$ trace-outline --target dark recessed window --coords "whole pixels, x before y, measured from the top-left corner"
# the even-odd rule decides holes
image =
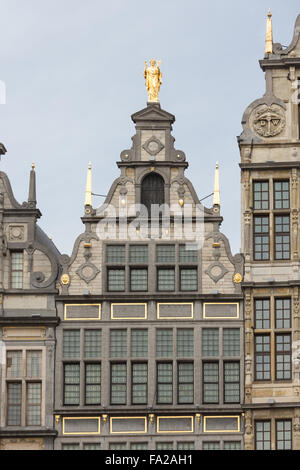
[[[155,173],[150,173],[143,179],[141,189],[141,204],[145,206],[148,212],[148,216],[151,217],[151,211],[152,205],[163,205],[165,200],[164,195],[164,180],[159,174]]]

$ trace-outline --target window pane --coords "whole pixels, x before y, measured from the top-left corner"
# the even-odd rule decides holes
[[[157,404],[173,404],[173,365],[170,363],[157,363]]]
[[[127,379],[126,364],[111,364],[111,404],[126,404],[126,397]]]
[[[83,444],[83,450],[101,450],[101,446],[100,443],[85,443],[87,444]]]
[[[202,329],[202,355],[207,357],[214,356],[218,356],[219,354],[219,329],[215,328],[204,328],[206,329]]]
[[[277,181],[275,182],[274,183],[274,205],[275,209],[288,209],[290,206],[289,182],[290,181]]]
[[[271,376],[271,372],[270,349],[270,335],[257,335],[255,338],[255,380],[270,380]]]
[[[126,450],[126,443],[110,443],[109,446],[109,450]]]
[[[256,421],[255,426],[255,436],[256,450],[271,450],[271,422],[269,421]]]
[[[235,328],[233,329],[224,329],[223,332],[223,355],[226,356],[239,356],[240,354],[240,329]]]
[[[137,263],[135,264],[142,263],[148,263],[148,246],[146,245],[131,245],[130,248],[130,263]]]
[[[194,442],[178,442],[177,445],[177,450],[194,450]]]
[[[180,290],[183,291],[194,291],[198,289],[198,279],[197,268],[181,268],[180,271]]]
[[[291,335],[289,334],[279,335],[279,333],[276,337],[276,380],[291,380]]]
[[[28,379],[29,378],[40,378],[41,374],[41,359],[42,355],[41,351],[27,351],[27,363],[26,370]]]
[[[224,450],[234,451],[235,450],[241,450],[241,442],[237,441],[228,441],[224,442]]]
[[[157,258],[157,262],[160,263],[164,263],[169,262],[174,263],[175,261],[175,246],[173,245],[157,245],[156,250]]]
[[[180,245],[179,248],[179,261],[182,262],[189,262],[198,263],[198,252],[197,247],[189,244],[184,244],[186,245]]]
[[[215,403],[213,404],[219,403],[219,368],[218,363],[203,363],[203,402],[208,404],[209,403]]]
[[[156,450],[173,450],[173,442],[157,442],[156,445]]]
[[[11,378],[22,377],[22,351],[7,351],[7,378]]]
[[[275,216],[275,259],[290,259],[290,220],[289,216]]]
[[[27,383],[27,426],[40,426],[41,422],[41,383]]]
[[[254,260],[269,260],[269,216],[255,216],[254,219]]]
[[[106,255],[107,263],[118,263],[122,264],[125,263],[125,246],[123,245],[108,245],[106,248]]]
[[[85,358],[100,358],[101,356],[101,330],[85,330],[84,334],[85,340]]]
[[[270,300],[268,299],[259,299],[255,300],[255,328],[260,329],[269,329],[270,327]]]
[[[108,291],[124,291],[125,289],[125,270],[123,269],[108,269]]]
[[[148,450],[148,443],[131,443],[130,448],[132,450],[140,451],[143,450]]]
[[[292,450],[292,420],[279,420],[281,421],[276,421],[276,446],[277,450]]]
[[[226,362],[224,365],[224,403],[239,403],[240,399],[240,362],[235,363]]]
[[[63,354],[65,358],[79,358],[80,356],[80,330],[64,330],[63,335]]]
[[[194,363],[179,363],[178,366],[178,404],[192,404],[194,401]]]
[[[101,404],[101,364],[86,364],[85,374],[85,402],[87,405],[92,404]]]
[[[132,404],[147,404],[147,394],[148,372],[148,368],[147,363],[137,363],[132,365]]]
[[[193,357],[194,355],[194,330],[192,329],[177,329],[177,356],[182,357]]]
[[[23,252],[11,252],[11,287],[17,289],[21,289],[23,286]]]
[[[148,353],[148,330],[144,329],[133,329],[135,330],[131,330],[131,356],[134,358],[143,357],[147,357]]]
[[[172,357],[173,355],[173,330],[171,329],[157,329],[156,332],[156,353],[157,357]]]
[[[267,210],[269,207],[269,183],[266,181],[262,182],[254,182],[253,185],[253,201],[254,209],[257,210]]]
[[[123,357],[127,355],[127,330],[110,330],[110,356],[113,358],[119,357]]]
[[[80,364],[64,364],[64,405],[79,405],[80,401]]]
[[[22,391],[22,387],[21,383],[7,383],[7,398],[8,402],[7,411],[7,426],[21,426],[21,409]]]
[[[159,270],[158,268],[158,290],[161,291],[174,291],[175,289],[175,270],[173,269],[165,269],[160,268]]]
[[[146,269],[133,269],[133,267],[130,271],[130,287],[131,291],[147,291],[148,287],[148,270]]]
[[[73,443],[75,444],[62,444],[62,450],[70,451],[73,450],[80,450],[80,446],[81,445]]]
[[[288,297],[283,299],[275,299],[275,310],[276,324],[276,328],[291,328],[291,301]]]
[[[203,442],[202,447],[203,450],[211,450],[209,451],[216,450],[220,450],[220,443],[218,442]]]

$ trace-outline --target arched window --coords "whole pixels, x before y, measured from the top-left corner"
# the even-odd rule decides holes
[[[151,204],[157,204],[159,205],[164,204],[164,180],[159,174],[155,173],[150,173],[144,178],[142,182],[141,193],[141,204],[145,205],[147,209],[149,217],[151,214]]]

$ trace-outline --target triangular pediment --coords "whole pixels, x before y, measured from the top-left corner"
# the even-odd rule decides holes
[[[131,116],[133,122],[157,121],[164,122],[169,122],[170,124],[174,123],[175,119],[175,116],[161,109],[159,104],[152,104],[154,105],[149,104],[147,107],[135,113]]]

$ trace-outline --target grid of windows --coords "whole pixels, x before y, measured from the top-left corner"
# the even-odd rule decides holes
[[[132,366],[132,404],[147,404],[147,396],[148,374],[148,367],[147,363],[133,363]]]
[[[17,289],[22,289],[23,285],[23,252],[11,252],[11,287]]]
[[[80,330],[64,330],[63,335],[63,354],[64,358],[79,358],[80,354]]]
[[[202,355],[207,357],[214,356],[218,356],[219,354],[219,329],[215,328],[205,328],[203,329],[202,330]]]
[[[224,362],[224,403],[239,403],[240,399],[240,362]]]
[[[275,219],[275,259],[279,260],[284,259],[290,259],[290,218],[288,215],[284,216],[280,216],[276,215],[274,219]]]
[[[80,364],[64,364],[64,405],[80,405]]]
[[[173,330],[171,329],[157,329],[156,332],[156,353],[157,357],[172,357],[173,355]]]
[[[188,262],[192,262],[197,263],[198,261],[198,250],[196,249],[193,248],[195,247],[188,245],[180,245],[179,248],[179,261],[182,263]]]
[[[157,289],[158,287],[158,291],[174,291],[175,289],[175,269],[173,268],[158,268],[158,276],[157,280],[158,284]]]
[[[291,328],[291,301],[288,297],[283,299],[275,299],[275,318],[276,328]]]
[[[240,354],[240,329],[237,328],[223,329],[223,352],[224,356],[239,356]]]
[[[127,380],[126,363],[112,363],[111,366],[111,405],[118,404],[122,405],[126,404],[126,396]]]
[[[142,358],[147,357],[148,353],[148,330],[144,329],[132,329],[131,332],[131,356],[134,358]]]
[[[269,209],[269,185],[268,181],[258,181],[253,183],[253,201],[254,209],[257,210],[265,210]]]
[[[125,330],[110,330],[110,357],[113,358],[118,358],[126,356],[127,352],[127,330],[123,329]]]
[[[277,420],[276,423],[276,446],[277,450],[291,450],[292,448],[292,420]]]
[[[198,288],[198,277],[197,268],[181,268],[180,271],[180,290],[183,291],[196,291]]]
[[[194,363],[182,362],[178,364],[178,404],[192,404],[194,401]]]
[[[271,450],[271,421],[256,421],[255,424],[255,444],[256,450]]]
[[[270,380],[271,376],[271,365],[270,342],[270,335],[256,335],[255,338],[255,380]]]
[[[177,329],[177,356],[182,357],[193,357],[194,355],[194,330],[192,329]]]
[[[276,380],[291,380],[291,334],[275,334],[276,342]]]
[[[131,291],[147,291],[148,289],[148,270],[145,268],[131,268],[130,273],[130,287]]]
[[[84,344],[85,358],[90,359],[97,358],[101,357],[101,345],[102,341],[101,334],[101,330],[98,330],[94,329],[92,330],[85,330],[84,333]]]
[[[157,363],[157,404],[173,404],[173,363]]]
[[[148,263],[148,246],[146,245],[130,245],[129,250],[129,259],[130,263],[140,264],[141,263]]]
[[[97,405],[101,404],[101,364],[86,364],[85,369],[85,405]]]
[[[203,402],[207,404],[217,404],[219,401],[219,364],[216,362],[204,362],[203,365]]]
[[[108,291],[124,291],[125,289],[125,269],[123,268],[109,268],[108,271]]]
[[[255,216],[254,219],[254,260],[269,260],[270,243],[269,242],[269,216]]]
[[[106,259],[108,263],[118,263],[122,264],[125,263],[125,246],[123,245],[107,245],[106,250]]]
[[[277,209],[289,209],[290,205],[290,198],[289,181],[275,181],[274,184],[274,208]]]
[[[156,259],[158,263],[174,263],[175,261],[175,245],[157,245],[156,250]]]
[[[255,302],[255,327],[259,329],[269,329],[270,327],[270,300],[268,299],[256,299]]]

